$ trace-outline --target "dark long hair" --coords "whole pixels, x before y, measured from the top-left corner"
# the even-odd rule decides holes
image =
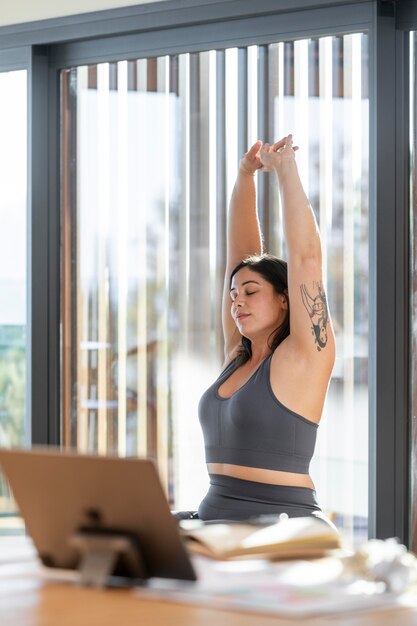
[[[232,282],[233,276],[241,269],[246,267],[259,274],[271,284],[277,294],[285,294],[288,298],[288,278],[287,263],[271,254],[250,255],[240,262],[232,271],[230,277],[230,288]],[[272,332],[268,340],[268,345],[273,353],[278,346],[290,333],[290,326],[289,305],[285,319],[279,327]],[[237,356],[237,361],[240,366],[248,361],[252,355],[251,341],[242,335],[242,343]]]

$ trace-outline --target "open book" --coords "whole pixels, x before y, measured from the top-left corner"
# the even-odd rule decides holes
[[[324,555],[330,550],[341,548],[341,541],[337,530],[321,520],[313,517],[288,518],[265,525],[261,525],[248,522],[222,522],[205,524],[199,521],[181,522],[182,534],[185,539],[187,548],[193,553],[204,555],[217,559],[227,559],[257,557],[274,559],[305,558],[319,557]]]

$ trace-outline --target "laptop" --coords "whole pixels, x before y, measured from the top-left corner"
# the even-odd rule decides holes
[[[179,533],[177,522],[171,513],[154,464],[148,459],[87,455],[47,448],[28,450],[0,449],[0,466],[8,480],[21,514],[43,564],[49,567],[69,569],[97,567],[97,563],[106,551],[103,547],[109,546],[113,565],[107,564],[109,574],[138,578],[157,577],[196,580],[196,575]],[[134,564],[141,561],[140,573]],[[120,550],[120,541],[126,541]],[[97,549],[97,539],[101,543]]]

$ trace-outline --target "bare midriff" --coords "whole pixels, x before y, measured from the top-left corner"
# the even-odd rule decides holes
[[[303,487],[315,489],[314,484],[309,474],[303,474],[287,472],[242,466],[222,463],[208,463],[207,466],[209,474],[220,474],[244,480],[278,485]]]

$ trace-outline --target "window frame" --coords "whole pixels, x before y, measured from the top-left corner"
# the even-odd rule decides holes
[[[4,27],[0,27],[0,69],[3,57],[16,62],[25,55],[29,74],[29,141],[28,163],[29,223],[28,230],[29,270],[30,336],[32,443],[60,445],[60,344],[61,340],[60,307],[61,263],[59,159],[59,70],[72,65],[242,45],[363,31],[369,32],[370,108],[369,320],[370,332],[369,359],[369,535],[381,538],[396,536],[409,545],[409,472],[410,464],[409,435],[410,427],[409,410],[408,213],[407,107],[408,99],[407,32],[417,19],[417,1],[413,0],[409,12],[395,2],[376,0],[323,0],[319,6],[312,0],[281,0],[278,8],[275,0],[259,0],[254,8],[252,0],[166,0],[161,2]],[[393,167],[387,167],[387,155],[392,155]]]

